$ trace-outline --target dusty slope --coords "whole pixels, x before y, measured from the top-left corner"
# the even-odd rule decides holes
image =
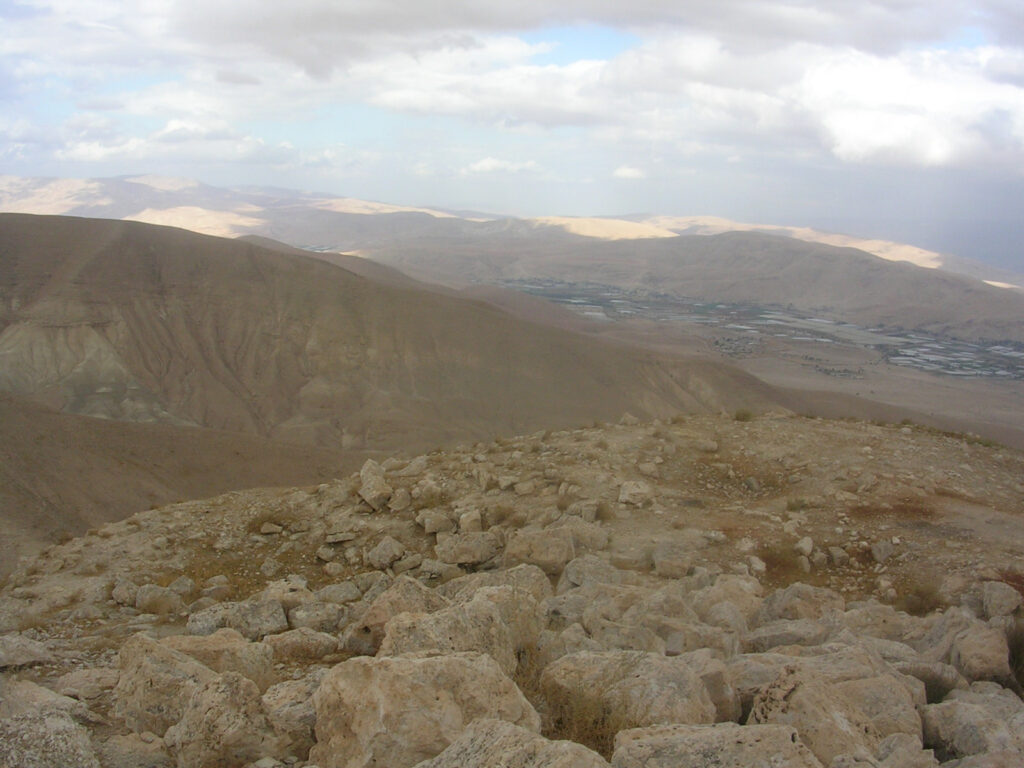
[[[790,307],[864,325],[923,330],[962,338],[1024,341],[1024,294],[990,286],[979,280],[900,262],[890,262],[859,251],[754,232],[716,235],[606,242],[532,242],[525,237],[495,236],[492,242],[443,237],[370,250],[370,255],[417,277],[456,284],[542,278],[610,285],[632,290],[659,292],[703,300]]]
[[[145,754],[154,765],[266,764],[443,768],[542,764],[537,750],[576,750],[555,764],[608,768],[598,756],[545,739],[572,739],[612,757],[612,765],[748,766],[759,760],[804,768],[850,765],[926,768],[977,754],[967,765],[1018,765],[1024,752],[1021,681],[1024,676],[1022,454],[912,427],[768,416],[747,421],[713,417],[538,434],[364,466],[359,474],[315,487],[239,493],[148,511],[51,549],[13,574],[0,593],[0,666],[8,700],[0,704],[0,760],[43,754],[54,765],[60,750],[102,755],[105,764]],[[523,725],[491,759],[467,758],[466,726],[486,745],[496,737],[491,717]],[[11,737],[63,720],[61,737],[29,742]],[[628,756],[637,738],[662,758]],[[752,752],[740,760],[730,751],[748,738]]]
[[[58,413],[9,394],[0,394],[0,576],[9,572],[18,556],[40,549],[45,543],[84,533],[88,529],[152,507],[242,488],[301,484],[331,479],[348,471],[365,459],[365,454],[273,442],[254,436],[162,424],[134,424]]]
[[[671,358],[524,322],[487,304],[374,281],[305,256],[273,252],[253,245],[137,223],[3,214],[0,225],[0,388],[47,401],[66,411],[124,419],[178,422],[330,446],[423,448],[450,439],[587,423],[629,410],[651,415],[772,403],[773,390],[727,366]]]

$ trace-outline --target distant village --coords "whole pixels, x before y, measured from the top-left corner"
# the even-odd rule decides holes
[[[845,344],[876,350],[885,362],[950,376],[994,378],[1024,380],[1024,346],[1013,342],[975,343],[920,333],[877,328],[866,329],[852,324],[804,315],[792,310],[749,305],[701,302],[668,294],[643,292],[642,296],[608,285],[533,279],[504,281],[504,285],[560,304],[590,319],[601,321],[615,321],[633,318],[682,325],[702,325],[735,332],[715,341],[716,349],[730,356],[739,357],[751,354],[765,337],[826,344]],[[822,372],[840,376],[857,376],[857,370],[826,368]]]

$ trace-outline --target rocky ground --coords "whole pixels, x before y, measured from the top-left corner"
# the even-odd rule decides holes
[[[916,427],[739,414],[644,425],[626,416],[619,425],[533,435],[367,465],[356,475],[311,488],[246,491],[155,509],[103,527],[19,564],[0,593],[0,765],[37,766],[421,766],[769,766],[993,768],[1024,765],[1024,455],[971,438]]]

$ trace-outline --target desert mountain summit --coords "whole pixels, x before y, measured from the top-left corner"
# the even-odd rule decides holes
[[[234,493],[143,512],[52,548],[19,566],[0,593],[0,763],[21,765],[134,766],[390,766],[394,768],[756,766],[921,768],[1019,765],[1024,757],[1024,624],[1021,453],[922,428],[772,415],[747,419],[712,416],[538,433],[400,459],[369,460],[352,475],[315,486]]]

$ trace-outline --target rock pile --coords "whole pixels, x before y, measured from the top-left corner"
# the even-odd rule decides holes
[[[842,441],[802,462],[753,461],[737,438],[759,427],[780,430],[790,421],[764,419],[741,425],[722,419],[697,439],[692,425],[637,425],[537,436],[407,460],[370,461],[357,476],[313,489],[246,492],[147,512],[52,549],[16,570],[0,596],[0,765],[333,767],[604,766],[619,768],[787,766],[814,768],[981,768],[1024,764],[1024,703],[1021,699],[1024,618],[1019,575],[991,553],[973,579],[948,579],[946,604],[909,613],[887,593],[906,586],[890,560],[911,566],[929,541],[914,532],[921,519],[899,520],[896,497],[851,490],[852,500],[819,494],[835,481]],[[870,547],[851,546],[842,519],[857,520],[857,538],[883,530],[893,551],[880,563]],[[746,543],[775,525],[774,515],[790,564]],[[851,444],[857,445],[881,427],[844,425]],[[996,493],[1012,498],[1014,479],[991,474]],[[1020,457],[1003,452],[986,466],[1019,467]],[[802,438],[819,425],[793,419]],[[926,436],[919,448],[933,448],[949,437]],[[900,482],[898,466],[877,484]],[[856,514],[865,503],[874,509],[869,520]]]

